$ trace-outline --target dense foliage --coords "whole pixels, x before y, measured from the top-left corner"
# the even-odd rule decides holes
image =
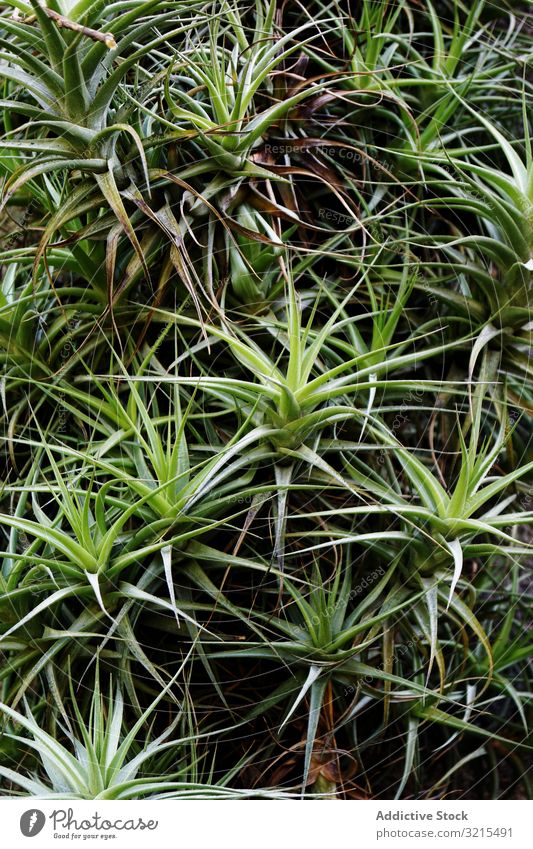
[[[1,793],[68,798],[469,798],[529,797],[531,596],[528,574],[533,516],[531,433],[533,406],[530,291],[533,273],[532,20],[527,2],[473,0],[310,0],[306,3],[265,0],[78,0],[13,0],[0,6],[0,173],[2,180],[0,327],[1,469],[0,509]]]

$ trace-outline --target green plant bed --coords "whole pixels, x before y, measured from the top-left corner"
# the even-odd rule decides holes
[[[0,795],[74,799],[463,799],[530,798],[531,722],[531,573],[533,506],[531,295],[533,268],[532,15],[524,3],[447,0],[288,3],[260,0],[115,2],[11,0],[0,12]]]

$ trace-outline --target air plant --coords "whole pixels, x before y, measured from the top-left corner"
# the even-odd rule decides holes
[[[0,653],[0,795],[61,799],[530,798],[530,593],[533,385],[530,359],[533,179],[531,145],[530,14],[518,4],[439,2],[312,0],[309,4],[191,0],[104,3],[12,0],[0,12]]]

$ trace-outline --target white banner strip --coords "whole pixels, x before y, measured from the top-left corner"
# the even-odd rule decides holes
[[[10,849],[25,847],[40,849],[65,845],[111,846],[124,849],[182,847],[249,849],[321,848],[326,849],[366,849],[373,846],[393,849],[459,849],[463,847],[490,849],[531,849],[533,845],[533,803],[522,801],[413,802],[347,801],[341,803],[330,801],[245,801],[237,807],[235,802],[209,801],[131,801],[127,802],[95,801],[42,801],[35,799],[3,799],[0,811],[2,818],[1,846]]]

